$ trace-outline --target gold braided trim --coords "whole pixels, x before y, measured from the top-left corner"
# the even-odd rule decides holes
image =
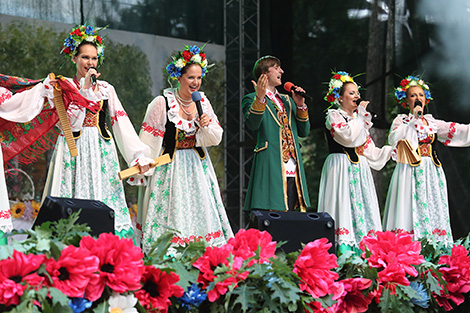
[[[305,110],[297,109],[297,118],[298,120],[302,120],[304,121],[308,120],[309,116],[308,114],[308,110]]]
[[[265,110],[267,103],[267,101],[264,102],[264,103],[258,100],[256,96],[251,106],[250,111],[255,114],[263,114]]]

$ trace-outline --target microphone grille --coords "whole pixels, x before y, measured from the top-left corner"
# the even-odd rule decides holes
[[[294,86],[294,84],[290,82],[286,82],[284,85],[284,89],[289,92],[291,91]]]
[[[192,93],[191,96],[192,101],[196,102],[201,100],[202,99],[201,94],[197,91],[196,91]]]

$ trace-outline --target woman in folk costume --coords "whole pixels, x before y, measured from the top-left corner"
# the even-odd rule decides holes
[[[210,245],[220,246],[226,243],[233,235],[222,200],[216,176],[206,147],[218,145],[221,141],[223,132],[209,100],[202,92],[199,93],[201,97],[200,103],[203,114],[199,114],[193,98],[200,88],[207,69],[207,60],[204,52],[196,46],[186,46],[183,50],[173,57],[173,61],[166,68],[170,79],[178,82],[178,87],[165,89],[162,95],[155,98],[148,106],[140,135],[141,140],[151,147],[152,157],[169,153],[171,159],[170,163],[157,167],[147,186],[145,193],[139,204],[137,223],[143,228],[142,244],[144,251],[148,252],[152,242],[168,229],[177,231],[172,241],[175,244],[183,244],[191,240],[204,240]]]
[[[332,105],[340,106],[338,109],[328,109],[326,116],[326,135],[330,153],[326,159],[322,170],[319,193],[318,212],[328,212],[335,221],[336,244],[339,251],[358,250],[360,242],[365,235],[369,235],[382,230],[379,206],[373,179],[370,168],[380,170],[391,157],[392,147],[388,146],[377,148],[370,136],[369,130],[372,126],[371,115],[366,109],[369,102],[360,100],[358,86],[347,72],[336,72],[329,82],[329,89],[324,99]]]
[[[464,125],[453,122],[447,122],[436,119],[430,114],[423,114],[423,109],[432,99],[429,87],[423,80],[415,76],[409,76],[402,80],[399,87],[395,89],[395,100],[405,108],[409,108],[410,114],[399,114],[393,121],[389,136],[389,143],[395,147],[392,157],[397,163],[391,179],[386,202],[384,221],[383,225],[386,230],[413,234],[415,239],[427,238],[450,246],[453,242],[449,214],[446,178],[435,149],[438,140],[447,146],[458,147],[470,146],[470,125]],[[414,159],[399,160],[405,149],[414,153]]]
[[[28,91],[14,94],[8,89],[0,86],[0,144],[0,231],[0,244],[7,244],[7,238],[3,238],[4,234],[12,230],[12,223],[6,183],[4,173],[4,169],[3,148],[7,149],[9,142],[14,141],[8,134],[12,132],[4,132],[6,124],[25,123],[30,121],[40,113],[44,105],[44,100],[46,95],[42,83],[39,83]],[[11,79],[14,77],[9,77],[2,75],[2,79]]]
[[[153,160],[146,157],[150,152],[150,148],[140,141],[119,99],[113,86],[106,81],[96,80],[100,75],[96,68],[103,63],[104,53],[104,45],[98,33],[100,29],[96,29],[88,25],[79,25],[74,28],[64,42],[62,53],[76,64],[76,75],[72,78],[67,78],[86,99],[99,104],[99,110],[97,114],[83,108],[71,106],[67,111],[77,147],[78,155],[74,157],[70,153],[63,135],[59,136],[51,162],[44,192],[44,196],[48,195],[69,198],[89,199],[101,201],[114,210],[115,216],[115,233],[121,237],[134,238],[134,231],[125,198],[123,186],[118,176],[120,169],[115,141],[125,159],[131,166],[138,164],[142,172],[146,171]],[[113,134],[109,133],[105,120],[106,113],[110,115]]]

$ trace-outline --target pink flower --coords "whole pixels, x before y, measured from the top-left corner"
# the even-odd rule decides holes
[[[142,289],[135,292],[135,297],[139,300],[140,304],[150,311],[157,310],[156,312],[161,312],[166,313],[171,302],[169,298],[173,296],[180,297],[183,295],[184,291],[181,287],[174,284],[179,281],[179,276],[172,272],[166,272],[152,266],[146,266],[145,271],[142,276]]]
[[[107,233],[102,233],[97,240],[89,236],[82,238],[79,246],[89,250],[91,255],[95,255],[99,260],[98,276],[92,279],[86,290],[86,298],[91,301],[95,301],[102,295],[105,285],[118,293],[141,289],[140,281],[144,270],[143,260],[142,262],[143,254],[141,249],[135,246],[131,239],[121,239],[117,236]]]
[[[202,284],[202,288],[207,289],[212,282],[216,281],[214,288],[207,292],[208,300],[212,302],[216,300],[227,292],[229,286],[233,285],[237,286],[238,282],[245,279],[248,275],[247,271],[240,273],[239,271],[243,264],[243,259],[240,257],[233,257],[232,252],[233,248],[229,243],[221,247],[207,247],[205,253],[197,260],[193,264],[194,267],[200,270],[197,282]],[[227,272],[223,272],[219,274],[214,274],[214,270],[220,265],[224,265],[230,268]],[[229,258],[234,258],[230,263]]]
[[[96,272],[98,271],[99,260],[96,256],[90,255],[90,253],[87,249],[79,248],[73,246],[69,246],[62,250],[59,260],[49,259],[47,262],[46,270],[49,274],[52,280],[52,286],[60,290],[66,295],[70,297],[75,297],[79,298],[84,296],[85,290],[92,278],[96,278],[97,276]]]
[[[387,230],[386,232],[377,232],[376,237],[372,236],[368,236],[364,237],[360,244],[360,248],[364,252],[362,256],[366,259],[366,248],[370,251],[371,255],[367,260],[370,266],[378,268],[378,269],[385,268],[391,264],[397,264],[403,268],[406,274],[416,277],[418,273],[412,265],[417,265],[425,262],[424,257],[420,255],[421,245],[419,241],[413,241],[412,236],[404,233],[396,234]]]
[[[365,290],[371,286],[372,281],[368,279],[360,278],[351,278],[340,281],[343,285],[344,290],[340,297],[336,300],[338,301],[332,308],[333,312],[342,312],[347,313],[366,312],[368,309],[368,307],[372,300],[372,297],[364,297],[362,290]]]
[[[0,304],[4,304],[6,306],[19,304],[19,300],[27,286],[27,284],[34,287],[40,286],[43,283],[44,279],[35,273],[45,259],[45,255],[25,255],[24,253],[14,250],[12,256],[6,259],[0,261]]]
[[[323,308],[321,303],[316,301],[311,301],[313,302],[306,303],[306,306],[315,313],[332,313],[334,312],[330,309],[332,308]],[[304,312],[311,312],[310,310],[304,309]]]
[[[443,274],[442,278],[447,282],[447,294],[444,287],[442,287],[440,295],[434,295],[434,296],[441,307],[442,305],[448,311],[452,309],[452,307],[448,300],[452,300],[455,304],[460,305],[464,300],[464,294],[470,291],[470,257],[468,256],[468,252],[462,245],[457,245],[452,248],[451,256],[447,255],[441,256],[438,263],[448,265],[448,267],[440,267],[439,272]]]
[[[330,270],[337,267],[336,256],[327,252],[331,245],[326,238],[322,238],[309,243],[306,245],[295,262],[293,272],[301,278],[300,287],[301,291],[306,291],[315,298],[322,297],[329,293],[336,293],[333,288],[335,288],[334,281],[339,277],[337,273]]]
[[[276,247],[276,242],[272,240],[272,236],[268,232],[264,231],[260,231],[256,229],[249,229],[247,230],[241,229],[234,237],[229,239],[228,244],[232,246],[233,250],[232,252],[235,257],[240,257],[245,260],[256,255],[257,250],[259,249],[259,254],[258,263],[269,262],[269,258],[273,257],[275,253]],[[255,263],[257,263],[256,260],[251,260],[248,266],[250,266]]]
[[[378,272],[378,279],[380,284],[386,288],[390,289],[392,295],[396,295],[396,290],[395,288],[397,284],[407,286],[411,283],[407,280],[405,271],[402,266],[397,263],[388,265],[384,270]]]

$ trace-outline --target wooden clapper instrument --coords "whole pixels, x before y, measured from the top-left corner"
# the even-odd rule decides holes
[[[119,173],[119,178],[122,180],[134,175],[140,173],[140,170],[138,165],[134,165],[134,166],[120,172]],[[171,159],[169,154],[165,154],[161,156],[154,159],[155,163],[150,165],[150,168],[152,168],[166,164],[171,162]]]

